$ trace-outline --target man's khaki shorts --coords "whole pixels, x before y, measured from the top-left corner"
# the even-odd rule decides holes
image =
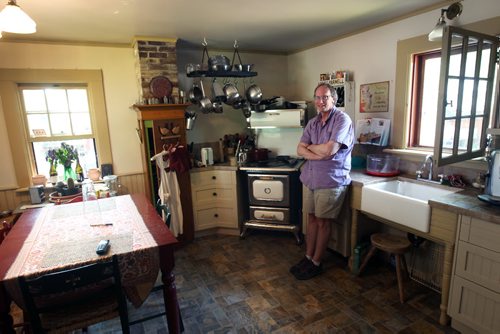
[[[317,218],[332,219],[336,219],[341,211],[344,200],[345,199],[348,187],[346,186],[340,186],[342,187],[332,188],[311,190],[305,186],[305,193],[303,207],[304,212],[314,214]]]

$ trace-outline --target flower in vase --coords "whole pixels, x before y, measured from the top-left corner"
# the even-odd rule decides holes
[[[56,150],[55,154],[58,161],[60,163],[66,168],[72,167],[71,166],[72,162],[78,158],[78,154],[76,149],[71,145],[69,145],[63,142],[60,148]]]

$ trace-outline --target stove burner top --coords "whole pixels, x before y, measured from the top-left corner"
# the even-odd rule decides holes
[[[240,169],[276,169],[293,170],[297,170],[299,169],[304,159],[293,158],[286,156],[278,156],[272,159],[254,162],[248,162],[240,166]]]

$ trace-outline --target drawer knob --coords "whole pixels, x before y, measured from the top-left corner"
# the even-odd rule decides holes
[[[216,178],[216,176],[212,176],[212,179],[215,180]]]
[[[215,192],[214,191],[213,196],[217,196],[217,193]]]
[[[215,216],[213,217],[218,218],[218,214],[217,213],[213,215]]]

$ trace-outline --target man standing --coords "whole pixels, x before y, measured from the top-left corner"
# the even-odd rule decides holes
[[[298,155],[303,157],[307,160],[302,170],[300,178],[306,188],[304,198],[303,209],[308,215],[308,221],[306,239],[306,255],[300,262],[290,268],[290,272],[298,279],[305,280],[317,276],[323,272],[321,260],[326,250],[330,236],[332,220],[338,217],[350,182],[351,154],[354,143],[354,134],[352,122],[348,115],[335,107],[337,96],[336,90],[328,84],[319,84],[314,91],[314,97],[317,114],[306,126],[297,148]]]

